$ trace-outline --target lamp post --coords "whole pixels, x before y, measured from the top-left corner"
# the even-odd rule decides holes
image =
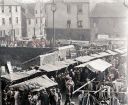
[[[54,1],[54,0],[53,1],[51,5],[51,10],[53,13],[53,45],[55,48],[55,30],[54,21],[54,17],[56,9],[56,5]]]
[[[127,62],[126,71],[127,71],[126,73],[126,77],[127,81],[126,79],[127,83],[127,88],[128,86],[128,70],[127,72],[128,66],[128,53],[127,56],[127,60],[126,58]],[[123,3],[126,8],[128,8],[128,0],[124,0],[124,3]],[[128,36],[126,35],[127,40],[126,45],[127,43],[127,53],[128,51]],[[127,32],[126,34],[128,34]],[[126,21],[127,21],[127,20],[126,19]],[[128,26],[127,25],[127,27],[128,27]],[[127,29],[126,28],[126,30],[127,30]]]
[[[1,85],[2,87],[1,78],[1,73],[2,69],[0,65],[0,105],[2,105],[2,92]]]
[[[124,0],[124,6],[128,8],[128,0]]]

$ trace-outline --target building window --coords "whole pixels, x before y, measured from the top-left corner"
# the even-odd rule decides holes
[[[12,10],[11,6],[9,6],[9,12],[13,11]]]
[[[19,29],[16,29],[16,35],[19,35]]]
[[[49,26],[48,25],[48,23],[45,19],[45,27]]]
[[[70,28],[71,24],[71,20],[67,20],[67,28]]]
[[[67,4],[67,13],[71,13],[71,5],[69,4]]]
[[[83,5],[82,4],[78,4],[77,7],[77,12],[78,14],[82,14],[83,12],[83,8],[82,10]]]
[[[3,30],[3,33],[2,35],[4,38],[5,34],[5,30]]]
[[[79,20],[77,23],[78,28],[82,28],[83,27],[82,22],[83,24],[82,20]]]
[[[2,18],[2,25],[5,25],[5,18]]]
[[[46,5],[44,11],[46,15],[47,12]]]
[[[35,26],[33,29],[34,35],[35,37]]]
[[[2,31],[0,31],[0,37],[2,37]]]
[[[41,9],[40,11],[41,15],[43,12]]]
[[[13,34],[15,39],[15,29],[13,29]]]
[[[10,16],[9,20],[9,24],[12,24],[12,18]]]
[[[40,18],[40,22],[42,23],[42,18]]]
[[[29,26],[31,23],[31,19],[28,20]]]
[[[18,9],[16,5],[15,11],[18,12]]]
[[[35,10],[35,14],[39,13],[37,11],[37,10]]]
[[[16,17],[16,22],[18,25],[18,17]]]
[[[36,24],[38,24],[38,19],[36,17]]]
[[[3,14],[4,12],[4,6],[1,6],[1,10]]]

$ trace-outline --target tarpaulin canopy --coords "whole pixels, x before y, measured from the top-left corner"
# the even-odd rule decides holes
[[[91,54],[92,57],[99,58],[102,56],[98,54]]]
[[[116,55],[119,54],[115,52],[110,50],[107,50],[106,52],[112,55]]]
[[[105,52],[101,52],[97,54],[91,54],[92,57],[99,58],[104,57],[112,55],[110,54]]]
[[[76,63],[78,61],[70,60],[72,59],[67,59],[63,61],[57,61],[52,64],[59,67],[60,65],[62,69],[63,68],[67,67],[72,64]]]
[[[90,61],[91,60],[95,59],[95,57],[91,56],[81,56],[75,59],[75,60],[83,63],[86,62]]]
[[[120,54],[123,54],[127,52],[128,51],[126,51],[122,49],[117,49],[113,50]]]
[[[17,87],[22,88],[26,88],[26,87],[31,90],[35,89],[46,88],[52,87],[57,85],[57,83],[56,83],[50,79],[45,75],[38,77],[22,82],[14,85],[9,86],[12,87]]]
[[[23,73],[29,74],[27,75],[32,75],[42,72],[39,70],[34,70],[36,69],[32,70],[26,71]]]
[[[15,81],[25,78],[31,75],[24,72],[14,72],[14,73],[3,75],[1,77],[6,79],[12,82]]]
[[[41,66],[40,65],[39,69],[42,70],[49,72],[55,71],[59,70],[59,68],[51,64],[46,64]]]
[[[49,64],[43,65],[38,68],[41,70],[43,70],[47,72],[57,71],[67,67],[69,66],[66,64],[65,65],[63,61],[63,63],[58,61],[58,62],[53,63],[55,64]]]
[[[120,56],[124,57],[127,57],[127,53],[126,53]]]
[[[57,70],[65,68],[69,66],[70,65],[63,61],[57,61],[52,65],[54,65],[60,69]]]
[[[127,53],[127,49],[120,49],[125,53]]]
[[[69,46],[58,47],[58,50],[65,50],[70,49],[74,49],[74,45],[67,45]]]
[[[71,59],[68,59],[64,61],[69,65],[77,63],[78,62]]]
[[[97,53],[101,56],[99,57],[104,57],[112,55],[110,54],[105,52],[104,52]]]
[[[58,54],[55,50],[53,53],[43,54],[45,55],[40,55],[40,66],[43,65],[47,64],[51,64],[58,60]]]
[[[76,66],[78,68],[83,67],[87,67],[94,72],[97,71],[101,71],[102,72],[108,68],[112,66],[113,65],[101,59],[96,59],[98,60],[94,60],[80,65]]]

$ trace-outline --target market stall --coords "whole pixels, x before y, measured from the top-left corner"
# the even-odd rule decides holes
[[[101,55],[99,56],[102,57],[107,57],[112,55],[106,52],[101,52],[97,54]]]
[[[27,71],[19,72],[14,72],[10,74],[2,75],[1,78],[4,82],[9,82],[8,86],[10,84],[14,84],[19,83],[26,80],[39,76],[43,75],[43,72],[39,70],[31,70]]]
[[[31,75],[24,72],[14,72],[14,73],[3,75],[2,74],[1,78],[11,82],[15,82],[22,81],[30,76]]]
[[[100,58],[102,56],[98,54],[91,54],[90,56],[97,58]]]
[[[56,62],[56,64],[48,64],[40,66],[39,69],[47,72],[51,72],[60,70],[64,68],[68,67],[68,65],[61,64]]]
[[[127,52],[127,49],[115,49],[113,50],[120,54],[123,54]]]
[[[103,72],[104,71],[108,68],[112,66],[113,65],[101,59],[96,59],[98,60],[94,60],[80,65],[76,66],[78,68],[82,68],[86,67],[90,69],[91,71],[96,72],[94,71],[99,71]]]
[[[97,57],[91,56],[81,56],[77,58],[74,60],[84,63],[90,61],[96,58]]]
[[[106,52],[102,52],[95,54],[91,54],[92,57],[98,58],[107,57],[111,55],[112,54],[110,54]]]
[[[118,53],[110,50],[107,50],[106,52],[114,56],[115,55],[119,54]]]
[[[40,90],[44,88],[47,88],[52,87],[57,85],[57,83],[56,83],[50,79],[45,75],[38,77],[22,82],[14,85],[9,86],[11,87],[9,88],[20,88],[21,89],[22,87],[23,90],[28,89],[33,90],[37,89]]]
[[[66,59],[64,62],[69,65],[73,65],[73,64],[77,63],[77,61],[70,59]]]

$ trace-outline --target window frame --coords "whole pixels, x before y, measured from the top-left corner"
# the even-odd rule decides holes
[[[2,25],[5,25],[5,18],[2,18]]]
[[[18,6],[16,6],[15,9],[16,12],[18,12]]]
[[[4,7],[5,6],[1,6],[1,12],[4,13],[5,12]]]
[[[12,24],[12,19],[13,18],[9,17],[9,24]]]
[[[71,14],[71,5],[69,4],[67,4],[67,13],[70,14]]]
[[[31,19],[28,19],[28,24],[31,25]]]
[[[77,13],[79,14],[83,14],[83,4],[77,4]]]
[[[12,6],[9,6],[9,13],[13,12],[12,11]]]
[[[71,28],[71,20],[67,20],[67,28]]]
[[[78,20],[77,23],[77,27],[79,28],[83,28],[83,21],[82,20]]]
[[[36,18],[36,24],[38,24],[38,18]]]
[[[16,22],[18,25],[19,21],[19,18],[17,16],[16,18]]]

